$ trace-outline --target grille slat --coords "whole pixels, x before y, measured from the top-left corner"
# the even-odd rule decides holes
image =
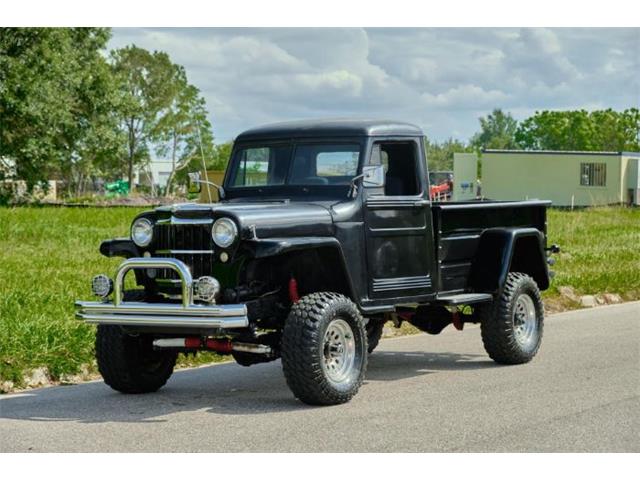
[[[156,224],[155,229],[155,256],[165,258],[175,258],[182,261],[189,266],[193,277],[197,278],[204,275],[211,275],[214,261],[212,242],[210,236],[210,226],[201,224]],[[177,274],[171,270],[157,270],[156,279],[178,279]],[[184,250],[195,251],[200,250],[207,251],[207,253],[171,253],[161,252],[164,250]]]

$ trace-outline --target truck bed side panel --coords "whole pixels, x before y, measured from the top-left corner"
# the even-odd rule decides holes
[[[524,202],[492,202],[442,203],[433,205],[433,221],[438,267],[437,284],[439,292],[460,292],[467,290],[472,260],[476,253],[480,236],[485,229],[496,227],[510,227],[535,228],[546,234],[546,212],[549,202],[539,201],[526,201]]]

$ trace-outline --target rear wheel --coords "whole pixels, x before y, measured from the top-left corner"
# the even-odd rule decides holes
[[[153,337],[146,335],[136,335],[128,333],[119,326],[115,325],[98,325],[96,339],[96,357],[99,371],[105,382],[112,388],[123,393],[147,393],[156,391],[165,384],[173,372],[177,357],[177,352],[169,350],[155,350],[152,345]],[[125,292],[124,301],[141,300],[138,292]]]
[[[282,364],[287,383],[295,396],[305,403],[316,405],[328,405],[344,403],[350,400],[357,392],[364,379],[367,363],[367,336],[363,320],[356,306],[346,297],[336,293],[322,292],[305,296],[293,306],[285,324],[282,337]]]
[[[482,337],[485,349],[491,358],[498,363],[505,364],[519,364],[529,362],[538,352],[542,340],[544,317],[544,311],[538,287],[534,280],[526,274],[513,272],[508,275],[501,296],[490,305],[479,307]]]

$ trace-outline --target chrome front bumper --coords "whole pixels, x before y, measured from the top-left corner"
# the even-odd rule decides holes
[[[129,326],[216,329],[244,328],[248,326],[247,308],[245,304],[203,305],[193,303],[193,280],[188,266],[179,260],[167,258],[132,258],[124,261],[117,269],[114,284],[113,302],[75,302],[77,318],[91,324],[105,324]],[[181,304],[168,303],[125,302],[122,300],[124,277],[130,269],[173,269],[180,277],[182,297]]]

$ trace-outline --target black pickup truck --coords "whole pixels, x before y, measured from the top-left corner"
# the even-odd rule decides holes
[[[377,345],[386,321],[409,322],[429,334],[438,334],[446,327],[462,329],[465,323],[478,323],[487,354],[500,364],[521,364],[534,358],[541,344],[544,312],[539,293],[550,285],[549,255],[558,248],[546,244],[546,201],[445,203],[431,203],[423,133],[418,127],[400,122],[329,120],[274,124],[246,131],[237,137],[223,183],[219,188],[219,203],[170,205],[146,212],[133,219],[130,238],[107,240],[100,245],[102,255],[124,257],[113,278],[98,274],[91,282],[98,301],[76,303],[78,317],[97,326],[96,353],[99,369],[106,383],[122,393],[156,392],[171,376],[178,352],[212,351],[231,355],[244,366],[280,358],[287,383],[297,398],[309,404],[335,404],[350,401],[364,380],[368,355]],[[132,270],[139,288],[124,291],[124,277]],[[193,175],[195,184],[212,183]]]

